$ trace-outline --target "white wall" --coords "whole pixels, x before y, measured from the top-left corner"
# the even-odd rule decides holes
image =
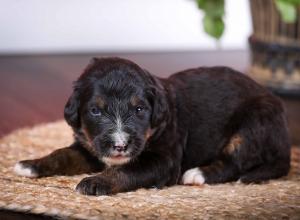
[[[11,53],[46,53],[85,52],[128,51],[183,50],[216,49],[216,42],[203,32],[201,20],[202,16],[194,0],[66,0],[0,0],[0,54]],[[251,27],[248,0],[226,0],[226,30],[221,42],[222,49],[243,49],[247,47],[247,38],[251,32]]]

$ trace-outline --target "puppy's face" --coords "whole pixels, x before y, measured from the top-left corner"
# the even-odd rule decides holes
[[[133,68],[127,63],[124,65],[116,64],[109,68],[105,68],[107,62],[102,62],[94,64],[87,69],[77,82],[77,86],[76,90],[66,106],[65,113],[66,120],[73,127],[78,138],[92,153],[105,163],[109,165],[120,165],[128,162],[139,155],[144,149],[148,140],[152,134],[153,130],[153,118],[155,105],[148,86],[149,82],[145,81],[145,76],[142,70],[138,68]],[[74,118],[74,114],[66,115],[68,108],[76,111],[77,116]],[[77,124],[72,123],[72,116],[75,121]]]
[[[104,162],[110,165],[121,164],[128,162],[132,158],[139,154],[143,149],[151,131],[150,124],[151,108],[150,104],[140,88],[132,85],[125,84],[125,82],[119,81],[119,82],[108,88],[104,85],[100,86],[100,84],[95,83],[91,89],[92,93],[81,106],[81,121],[82,131],[89,145]],[[113,77],[108,80],[114,80],[117,78]]]

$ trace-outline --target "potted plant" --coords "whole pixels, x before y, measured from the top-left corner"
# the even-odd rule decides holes
[[[300,0],[250,0],[251,14],[252,14],[253,34],[249,37],[249,41],[251,54],[251,65],[249,69],[249,75],[259,82],[263,84],[278,93],[285,93],[289,94],[300,95]],[[224,24],[223,20],[224,12],[224,0],[197,0],[198,8],[204,11],[203,26],[205,32],[218,40],[222,35],[224,30]]]

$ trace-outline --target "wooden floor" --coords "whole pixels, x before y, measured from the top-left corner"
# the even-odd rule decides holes
[[[92,57],[111,56],[118,56],[130,59],[136,62],[141,66],[147,69],[153,74],[161,76],[167,76],[174,72],[193,67],[202,66],[224,65],[229,66],[244,72],[247,70],[248,62],[248,51],[201,51],[199,52],[168,52],[146,53],[122,53],[114,54],[110,53],[77,55],[51,55],[29,56],[0,56],[0,136],[7,134],[17,128],[60,119],[63,117],[63,108],[66,101],[71,92],[72,83],[79,75]],[[291,132],[294,143],[300,143],[300,104],[300,100],[285,98],[285,102],[287,106]]]

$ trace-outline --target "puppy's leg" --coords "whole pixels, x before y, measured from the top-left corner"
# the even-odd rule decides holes
[[[206,167],[201,167],[187,171],[183,176],[183,182],[187,184],[219,183],[236,180],[240,178],[241,182],[247,183],[254,182],[259,182],[283,176],[287,174],[290,166],[290,147],[286,122],[281,104],[277,99],[265,96],[256,98],[248,102],[238,110],[230,122],[226,131],[233,133],[228,142],[223,148],[219,156],[219,160]]]
[[[240,134],[236,134],[231,137],[222,148],[221,152],[217,159],[210,164],[206,166],[202,166],[197,168],[193,168],[188,170],[183,174],[182,179],[182,183],[186,185],[200,185],[204,183],[212,184],[217,183],[222,183],[237,180],[240,173],[239,168],[236,162],[237,159],[236,156],[240,150],[245,144],[245,138]]]
[[[287,174],[290,166],[290,146],[286,120],[282,106],[279,100],[263,97],[261,97],[252,102],[248,111],[244,111],[243,115],[245,119],[241,121],[239,130],[244,136],[245,141],[244,145],[234,156],[241,173],[241,182],[248,183],[253,182],[257,183],[271,179],[278,178]]]
[[[211,184],[218,183],[222,183],[230,181],[238,180],[239,174],[238,168],[234,163],[227,161],[218,160],[207,166],[193,168],[186,171],[185,172],[182,177],[182,183],[185,185],[201,185],[205,183]]]
[[[179,164],[176,164],[176,160],[169,158],[165,156],[149,152],[143,152],[139,157],[139,158],[129,162],[130,163],[120,166],[112,167],[108,168],[98,175],[90,177],[85,178],[77,185],[76,190],[82,194],[91,195],[100,195],[113,194],[121,192],[131,191],[140,188],[148,188],[155,187],[160,188],[167,185],[171,185],[176,184],[180,173]]]
[[[275,179],[283,176],[287,174],[287,170],[289,170],[290,166],[289,164],[284,165],[280,164],[265,164],[263,165],[253,169],[240,177],[240,181],[243,183],[260,183],[267,180],[271,179]]]
[[[39,159],[31,160],[27,160],[21,161],[16,164],[14,168],[15,173],[22,176],[31,177],[41,177],[57,175],[74,175],[78,174],[95,172],[100,171],[104,168],[104,164],[100,162],[97,158],[89,154],[89,152],[82,147],[80,143],[76,142],[69,147],[59,149],[46,156]]]

